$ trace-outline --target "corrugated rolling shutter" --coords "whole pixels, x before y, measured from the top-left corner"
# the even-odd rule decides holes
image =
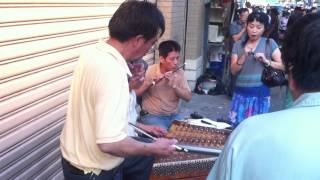
[[[154,45],[143,58],[143,60],[144,60],[150,65],[154,64],[155,62],[155,56],[156,46]]]
[[[63,179],[60,162],[59,136],[65,118],[68,93],[72,72],[77,60],[79,52],[82,48],[95,43],[98,39],[106,38],[108,34],[107,30],[108,20],[123,0],[24,0],[0,0],[0,120],[0,180],[11,179]]]
[[[155,63],[155,56],[156,46],[154,45],[143,58],[149,65],[151,65]],[[147,0],[147,1],[152,3],[157,4],[157,0]]]

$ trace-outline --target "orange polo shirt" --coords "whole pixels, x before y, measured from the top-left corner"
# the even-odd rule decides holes
[[[153,86],[150,87],[147,91],[143,93],[142,98],[142,106],[143,110],[149,113],[159,115],[168,115],[174,113],[178,113],[180,104],[180,98],[176,94],[173,88],[169,86],[169,80],[164,78],[159,82]],[[186,91],[191,91],[189,87],[186,79],[184,75],[184,70],[179,70],[173,74],[174,78],[174,85],[176,88],[180,88]],[[152,81],[157,75],[161,74],[160,69],[160,64],[154,64],[147,69],[145,83]]]

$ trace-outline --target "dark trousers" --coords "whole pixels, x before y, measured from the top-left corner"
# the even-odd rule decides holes
[[[103,170],[98,176],[92,173],[85,174],[82,170],[78,169],[70,164],[68,161],[63,158],[62,159],[63,175],[64,173],[65,180],[148,180],[152,169],[152,165],[155,159],[151,156],[137,156],[133,157],[125,158],[124,162],[119,166],[111,170],[107,171]]]
[[[107,171],[103,170],[98,176],[92,173],[84,174],[82,170],[78,169],[70,164],[69,162],[62,157],[62,164],[63,172],[65,179],[66,180],[148,180],[151,173],[152,167],[154,161],[154,157],[152,156],[133,156],[131,157],[126,157],[124,161],[117,167],[111,170]],[[143,138],[134,138],[144,142]]]

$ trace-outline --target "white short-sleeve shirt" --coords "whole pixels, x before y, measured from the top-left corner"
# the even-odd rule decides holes
[[[63,157],[76,167],[83,170],[86,173],[92,172],[99,174],[101,170],[110,170],[117,166],[123,161],[123,157],[117,157],[100,151],[97,144],[104,143],[108,143],[120,141],[127,137],[127,115],[129,99],[129,93],[128,76],[132,76],[125,60],[117,50],[103,41],[101,41],[94,46],[89,48],[80,55],[78,64],[74,72],[69,97],[67,117],[65,123],[60,139],[61,145],[60,145]]]

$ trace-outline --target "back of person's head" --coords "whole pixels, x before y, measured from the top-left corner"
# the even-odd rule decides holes
[[[282,52],[282,58],[286,68],[286,70],[291,72],[293,78],[300,89],[307,92],[318,91],[320,90],[320,30],[320,16],[317,14],[308,14],[295,22],[288,30],[283,43]]]
[[[127,41],[127,40],[138,35],[142,35],[147,41],[155,37],[164,33],[165,29],[165,21],[163,15],[159,9],[153,4],[149,2],[141,1],[127,1],[122,3],[112,17],[109,23],[109,33],[110,37],[114,38],[121,42]]]
[[[166,40],[168,41],[164,41],[160,43],[158,48],[159,52],[159,56],[166,58],[170,52],[174,51],[179,52],[180,52],[181,48],[179,44],[175,41],[171,40]]]
[[[278,12],[277,8],[271,8],[270,11],[270,15],[273,16],[278,16],[279,14],[279,10]]]
[[[288,27],[294,24],[294,22],[295,22],[304,16],[303,12],[297,11],[298,12],[293,12],[289,17],[287,25]]]
[[[237,12],[238,16],[239,16],[245,12],[249,12],[250,11],[246,8],[241,8],[237,10]]]
[[[252,12],[263,12],[263,11],[259,6],[255,6],[254,8],[253,6]]]
[[[287,11],[283,11],[282,14],[283,17],[289,17],[290,13]]]
[[[145,60],[141,59],[139,59],[137,60],[132,62],[133,66],[135,64],[142,64],[145,71],[146,71],[149,65],[148,64]]]
[[[301,6],[297,6],[294,8],[294,12],[303,12],[301,13],[305,12],[305,9]]]
[[[317,13],[318,11],[317,7],[311,7],[310,11],[311,9],[311,13]]]

